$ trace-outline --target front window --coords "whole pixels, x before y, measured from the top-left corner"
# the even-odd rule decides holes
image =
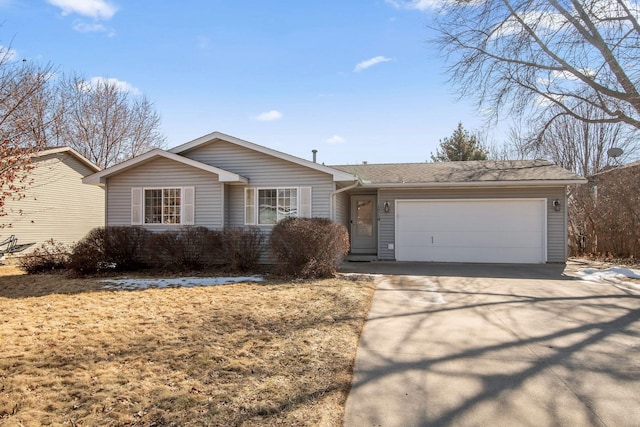
[[[297,188],[281,188],[277,189],[258,189],[258,224],[263,225],[275,224],[285,218],[298,216],[298,192]]]
[[[161,189],[144,189],[144,224],[181,224],[181,188],[163,188]]]

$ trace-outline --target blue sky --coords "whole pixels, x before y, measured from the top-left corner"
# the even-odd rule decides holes
[[[449,85],[441,59],[428,40],[433,36],[427,27],[434,12],[429,6],[431,0],[373,0],[273,1],[185,0],[181,1],[139,0],[0,0],[0,44],[14,49],[20,59],[56,65],[58,72],[76,72],[88,78],[114,78],[133,93],[143,93],[153,102],[162,119],[162,129],[170,148],[216,130],[300,157],[311,158],[311,149],[318,149],[318,160],[327,164],[411,162],[428,160],[442,138],[450,136],[460,120],[468,131],[479,130],[483,123],[470,102],[458,101]]]

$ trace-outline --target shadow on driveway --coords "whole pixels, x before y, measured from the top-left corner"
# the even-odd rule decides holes
[[[640,361],[637,356],[640,346],[640,296],[627,293],[613,286],[579,281],[565,273],[565,264],[533,265],[495,265],[396,263],[347,263],[340,271],[383,275],[376,278],[376,292],[359,346],[352,389],[346,405],[345,426],[451,426],[498,425],[573,426],[596,425],[636,426],[640,417]]]
[[[489,264],[409,262],[377,261],[373,262],[344,262],[339,271],[343,273],[351,273],[397,275],[410,275],[433,276],[487,278],[507,278],[574,280],[574,276],[564,275],[568,265],[561,263],[539,264]]]

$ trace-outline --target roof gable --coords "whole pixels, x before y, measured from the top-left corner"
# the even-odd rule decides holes
[[[334,181],[355,181],[356,178],[350,173],[316,163],[253,143],[219,132],[214,132],[196,139],[168,150],[170,153],[181,154],[210,143],[214,143],[216,140],[220,140],[243,147],[280,159],[331,175]]]
[[[107,178],[135,167],[157,158],[162,157],[199,169],[218,175],[219,182],[243,183],[247,183],[248,179],[237,174],[212,166],[175,154],[159,149],[155,149],[148,152],[86,177],[82,180],[85,184],[102,185],[105,183]]]
[[[365,186],[391,186],[402,187],[421,186],[506,185],[544,185],[555,184],[562,185],[587,182],[583,178],[565,169],[544,160],[527,160],[523,161],[471,161],[420,163],[341,165],[332,167],[356,175]]]
[[[83,156],[72,148],[67,146],[61,147],[54,147],[46,148],[36,153],[34,157],[42,157],[55,154],[64,153],[71,156],[76,158],[79,161],[95,172],[101,171],[101,168]]]

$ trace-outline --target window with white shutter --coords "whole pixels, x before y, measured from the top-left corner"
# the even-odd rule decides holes
[[[156,224],[195,225],[195,214],[194,210],[195,200],[195,187],[177,187],[175,188],[131,188],[131,225]]]
[[[256,203],[255,198],[255,188],[245,188],[245,225],[256,225],[256,211],[255,207]]]
[[[294,217],[311,217],[311,187],[286,187],[282,188],[245,188],[245,225],[273,225],[285,218]]]
[[[311,187],[299,187],[299,209],[298,216],[302,218],[312,218],[311,201]]]
[[[131,225],[142,225],[143,219],[143,209],[142,196],[143,192],[142,188],[131,188]]]

